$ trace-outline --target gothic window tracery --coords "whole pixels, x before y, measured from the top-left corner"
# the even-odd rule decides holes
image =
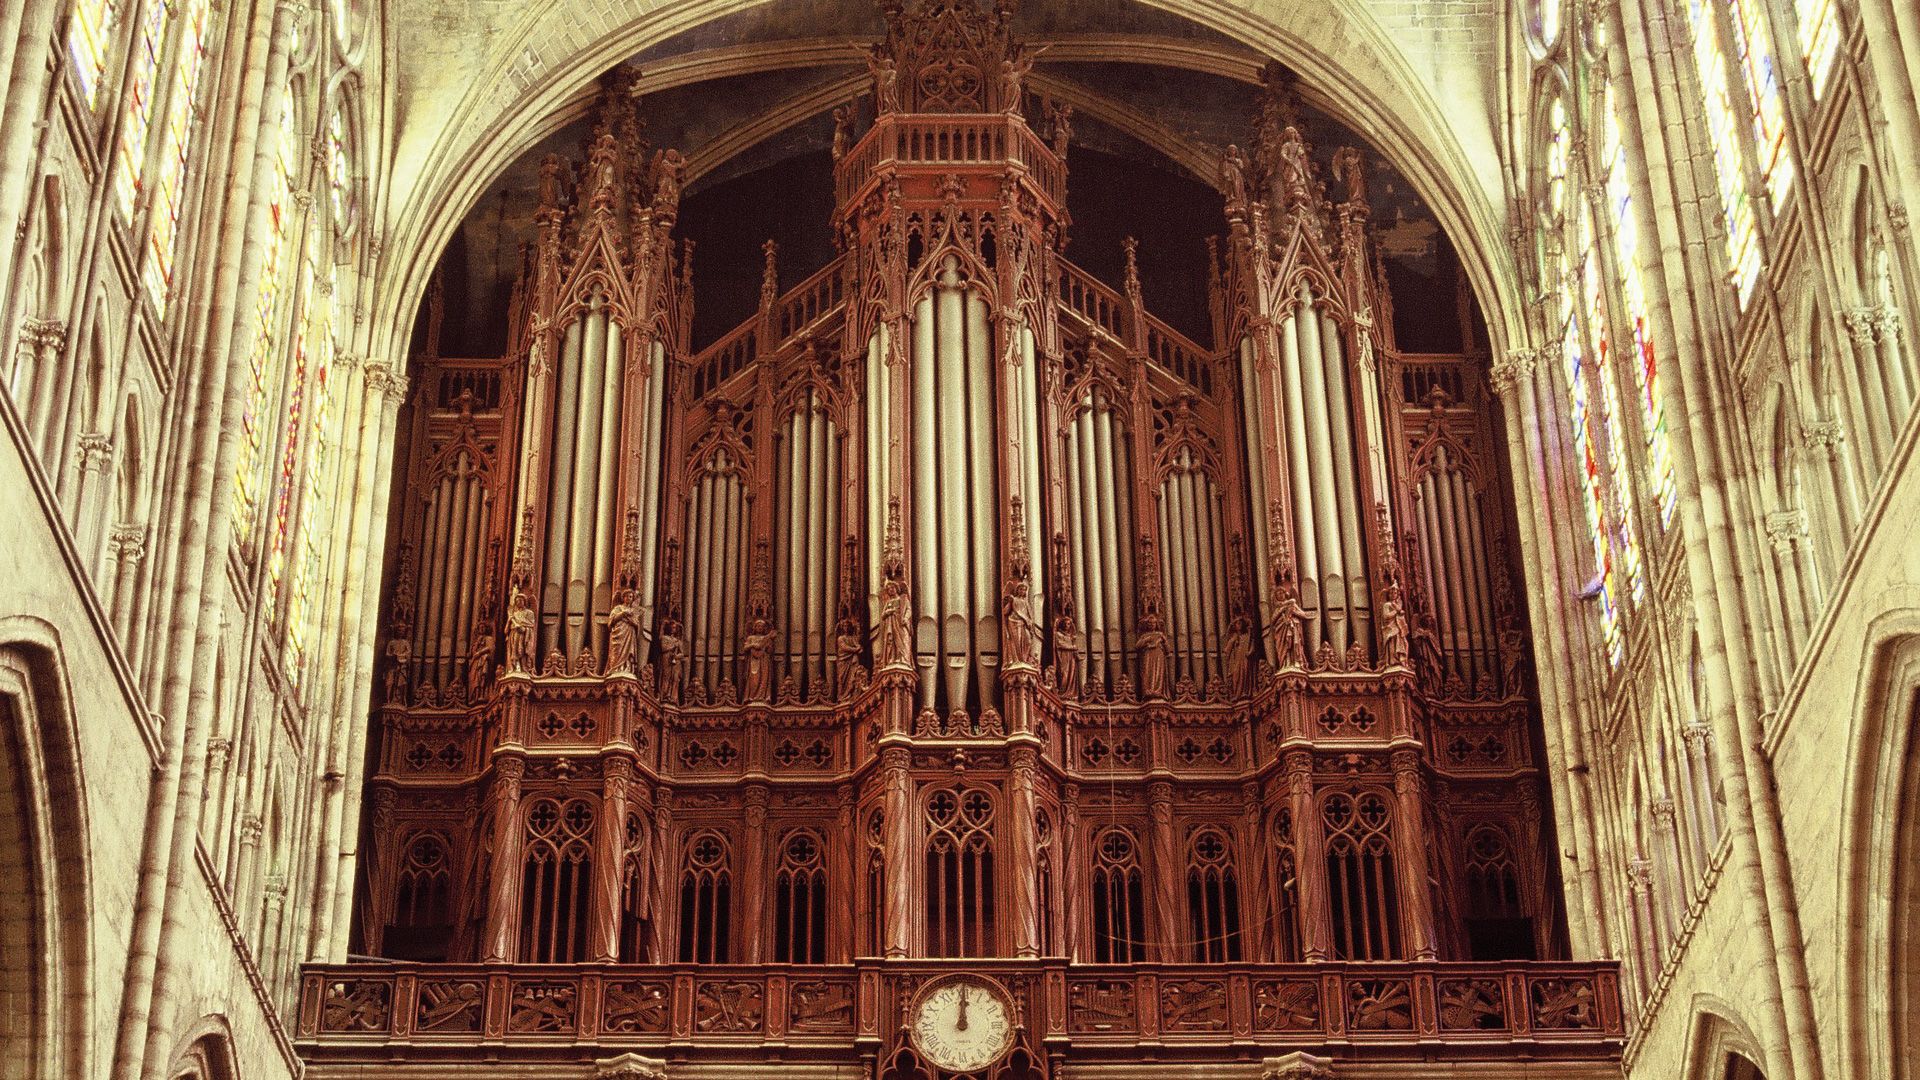
[[[1384,960],[1400,958],[1402,937],[1390,808],[1387,798],[1375,791],[1329,793],[1321,802],[1335,957],[1348,960]]]
[[[123,221],[131,222],[140,196],[144,193],[147,164],[147,143],[158,91],[157,79],[172,9],[171,0],[146,0],[134,45],[134,59],[124,93],[125,106],[119,130],[115,190],[118,211]]]
[[[685,845],[680,876],[679,959],[682,963],[726,963],[732,961],[733,875],[731,846],[725,834],[706,829],[690,837]]]
[[[67,33],[67,49],[72,71],[80,86],[83,98],[89,109],[95,106],[104,69],[121,6],[116,0],[79,0],[71,9]]]
[[[816,832],[802,829],[788,833],[781,844],[775,877],[774,958],[776,962],[814,964],[826,962],[826,948],[828,890],[824,842]]]
[[[1275,813],[1273,820],[1274,856],[1274,873],[1272,881],[1274,896],[1276,944],[1279,959],[1284,962],[1300,961],[1303,957],[1300,894],[1300,876],[1292,810],[1283,807]]]
[[[1243,951],[1239,886],[1231,838],[1222,829],[1203,827],[1194,832],[1188,844],[1187,861],[1188,910],[1193,960],[1202,963],[1239,962]]]
[[[994,834],[997,807],[992,793],[979,788],[949,788],[935,791],[925,801],[926,850],[923,882],[927,955],[943,957],[976,957],[993,955],[998,943],[996,932],[998,902]]]
[[[205,60],[210,0],[184,0],[186,5],[179,31],[181,38],[175,45],[177,51],[163,128],[155,198],[148,217],[146,259],[143,278],[155,308],[164,313],[170,299],[189,157],[198,125],[196,101]]]
[[[1740,308],[1746,309],[1760,273],[1762,257],[1754,210],[1750,202],[1741,145],[1740,127],[1728,87],[1729,67],[1723,50],[1714,0],[1689,0],[1689,22],[1692,30],[1694,58],[1704,97],[1706,127],[1724,218],[1726,262]]]
[[[526,851],[522,878],[520,960],[531,963],[576,963],[586,958],[588,916],[592,884],[592,834],[596,812],[586,799],[561,800],[543,797],[534,801],[526,814]]]
[[[1130,830],[1117,826],[1096,833],[1093,840],[1092,898],[1093,959],[1097,963],[1135,962],[1146,959],[1145,898],[1138,842]]]
[[[387,955],[412,959],[444,959],[452,926],[452,858],[446,838],[435,832],[422,832],[414,837],[404,850],[403,859],[395,877],[393,906],[383,939],[383,948]]]

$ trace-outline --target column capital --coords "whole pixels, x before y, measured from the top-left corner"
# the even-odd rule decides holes
[[[143,524],[123,522],[115,525],[111,530],[108,537],[109,550],[118,561],[131,564],[141,562],[146,552],[146,528]]]
[[[1652,861],[1643,857],[1634,857],[1628,861],[1627,870],[1628,883],[1631,891],[1637,894],[1650,893],[1652,885]]]
[[[57,349],[64,346],[67,335],[66,323],[60,319],[31,317],[22,321],[21,328],[22,342],[38,348],[48,348]]]
[[[79,466],[82,472],[105,472],[111,463],[113,451],[113,442],[107,434],[95,432],[85,432],[76,436],[76,447],[80,456]]]
[[[1877,309],[1870,307],[1860,307],[1848,311],[1845,317],[1845,322],[1852,340],[1857,346],[1864,347],[1871,346],[1874,340],[1877,320]]]
[[[1517,348],[1508,350],[1504,357],[1492,365],[1488,373],[1488,380],[1496,395],[1505,399],[1531,380],[1539,358],[1540,351],[1532,348]]]
[[[1664,831],[1671,831],[1675,828],[1677,807],[1674,799],[1669,795],[1651,801],[1650,810],[1655,820],[1657,827]]]
[[[1265,1058],[1261,1063],[1261,1080],[1334,1080],[1333,1059],[1297,1051],[1282,1056]]]
[[[1765,532],[1776,553],[1783,555],[1790,554],[1795,544],[1806,536],[1806,525],[1803,513],[1796,507],[1768,513],[1765,519]]]

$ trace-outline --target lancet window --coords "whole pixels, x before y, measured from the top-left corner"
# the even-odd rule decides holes
[[[939,957],[978,957],[996,954],[997,899],[994,857],[995,800],[992,794],[982,789],[954,788],[935,791],[926,799],[925,812],[927,834],[923,890],[927,955]]]
[[[1355,793],[1333,792],[1322,799],[1321,811],[1325,833],[1325,855],[1335,957],[1344,960],[1388,960],[1401,958],[1401,930],[1390,807],[1386,797],[1376,792],[1366,791]]]
[[[1801,53],[1809,74],[1812,95],[1817,101],[1823,94],[1836,64],[1842,33],[1841,20],[1834,0],[1795,0],[1794,5]]]
[[[522,880],[520,960],[531,963],[578,963],[586,958],[588,915],[592,885],[592,836],[595,814],[593,806],[584,798],[565,801],[543,797],[534,801],[526,816],[527,839]]]
[[[1762,176],[1767,185],[1773,209],[1779,210],[1789,192],[1795,175],[1794,161],[1787,147],[1785,113],[1768,22],[1760,0],[1725,0],[1732,41],[1746,88],[1755,148]]]
[[[794,830],[782,842],[774,884],[775,900],[773,953],[775,962],[813,964],[825,962],[828,890],[824,843],[818,834],[810,830]]]
[[[1303,956],[1302,912],[1299,893],[1300,875],[1292,811],[1282,807],[1273,817],[1274,860],[1273,895],[1276,943],[1279,959],[1284,962],[1300,961]]]
[[[403,860],[396,874],[393,906],[383,940],[384,953],[395,958],[428,960],[445,958],[452,925],[451,857],[445,837],[433,832],[424,832],[415,836],[404,850]]]
[[[155,102],[159,66],[172,9],[170,0],[147,0],[134,45],[135,53],[124,96],[125,107],[119,131],[118,152],[119,163],[115,175],[115,191],[118,210],[123,220],[132,221],[138,197],[144,192],[147,163],[147,143]]]
[[[1759,275],[1761,255],[1754,208],[1749,200],[1737,118],[1728,87],[1728,65],[1722,47],[1714,0],[1689,0],[1689,20],[1693,36],[1693,53],[1704,96],[1706,126],[1724,215],[1726,254],[1730,276],[1740,306],[1744,311]]]
[[[1196,831],[1189,841],[1187,857],[1188,916],[1193,958],[1195,962],[1216,963],[1240,961],[1243,952],[1240,900],[1232,842],[1229,836],[1219,829],[1207,827]]]
[[[153,303],[162,313],[168,303],[179,236],[179,221],[183,206],[186,170],[195,130],[197,88],[204,68],[209,0],[187,0],[174,67],[174,77],[167,104],[154,203],[149,214],[146,262],[143,278]]]
[[[651,905],[646,823],[639,813],[629,813],[624,826],[622,856],[621,909],[617,947],[621,962],[639,962],[646,958]]]
[[[1093,960],[1098,963],[1119,963],[1140,961],[1146,959],[1145,894],[1137,840],[1129,829],[1116,826],[1095,834],[1093,848],[1092,897]]]
[[[730,844],[724,835],[710,829],[696,834],[686,842],[682,864],[679,893],[680,903],[678,957],[682,963],[726,963],[732,960],[732,864]]]
[[[72,71],[79,84],[83,98],[90,109],[95,105],[113,32],[121,9],[116,0],[79,0],[71,9],[67,33],[67,49]]]

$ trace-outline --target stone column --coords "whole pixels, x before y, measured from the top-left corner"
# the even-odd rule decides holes
[[[99,578],[107,576],[100,565],[103,536],[103,517],[107,512],[112,486],[111,473],[114,451],[112,440],[106,433],[84,432],[77,436],[76,445],[79,477],[69,514],[74,527],[75,543],[87,568]],[[97,586],[106,582],[96,580]]]
[[[108,550],[112,565],[108,600],[114,629],[128,655],[133,654],[132,641],[134,634],[132,619],[140,564],[145,557],[147,532],[144,524],[120,523],[109,533]]]
[[[910,752],[906,745],[890,745],[881,751],[881,768],[884,781],[884,856],[886,883],[884,928],[885,934],[885,956],[904,957],[910,954],[911,909],[915,829],[913,818],[913,784],[909,774]]]
[[[1659,864],[1659,874],[1665,885],[1659,904],[1663,941],[1678,941],[1690,900],[1689,877],[1683,872],[1676,823],[1676,805],[1672,796],[1663,796],[1649,804],[1655,825],[1655,854]]]
[[[1033,746],[1015,745],[1009,752],[1011,775],[1009,786],[1010,817],[1008,835],[1011,846],[1008,871],[1011,876],[1012,910],[1012,943],[1014,955],[1024,957],[1040,956],[1043,951],[1039,936],[1040,918],[1037,889],[1037,849],[1035,779],[1037,752]]]
[[[488,794],[494,838],[482,960],[488,963],[509,963],[516,961],[520,922],[519,904],[525,831],[521,821],[521,782],[525,764],[519,747],[502,747],[503,752],[494,762],[494,778]]]
[[[1691,800],[1695,822],[1693,833],[1697,861],[1704,869],[1712,857],[1720,831],[1718,807],[1713,794],[1712,759],[1708,745],[1712,731],[1706,723],[1696,721],[1687,725],[1683,731],[1691,788]]]
[[[1860,422],[1854,427],[1867,451],[1867,488],[1873,487],[1885,464],[1896,430],[1891,410],[1893,405],[1891,390],[1883,381],[1874,326],[1874,311],[1867,307],[1847,312],[1846,323],[1854,361],[1850,366],[1855,382]]]
[[[743,946],[737,959],[740,963],[754,964],[762,962],[766,952],[765,904],[770,885],[766,869],[770,863],[766,829],[766,821],[769,791],[765,784],[754,784],[746,789],[744,796],[745,831],[740,851],[740,920],[737,938]]]
[[[1149,786],[1151,822],[1150,837],[1152,856],[1149,872],[1151,876],[1159,955],[1151,958],[1169,962],[1180,962],[1189,959],[1178,945],[1187,936],[1184,932],[1185,921],[1181,918],[1180,887],[1184,874],[1184,860],[1180,857],[1173,826],[1173,785],[1165,781],[1156,781]]]
[[[48,445],[49,430],[53,422],[56,392],[67,336],[65,323],[54,319],[29,319],[23,323],[16,355],[16,368],[25,365],[25,372],[15,371],[14,385],[25,401],[16,400],[27,426],[28,434],[35,448],[45,463],[51,458]]]
[[[1764,528],[1772,549],[1780,580],[1780,589],[1787,608],[1787,632],[1792,644],[1783,669],[1790,670],[1807,639],[1809,625],[1819,610],[1819,588],[1813,577],[1812,568],[1805,558],[1806,529],[1804,515],[1797,507],[1767,513]]]
[[[619,930],[624,910],[622,887],[625,877],[625,832],[630,788],[633,781],[633,764],[627,757],[614,752],[602,759],[602,798],[594,836],[594,872],[587,941],[589,958],[597,963],[632,959],[618,956]]]
[[[1424,816],[1424,786],[1418,752],[1400,749],[1391,754],[1398,819],[1395,844],[1401,891],[1401,911],[1406,933],[1406,952],[1414,960],[1433,960],[1436,956],[1433,899],[1428,881],[1426,845],[1414,842],[1415,837],[1425,837]]]
[[[1819,547],[1826,551],[1826,561],[1829,568],[1838,567],[1845,557],[1853,530],[1859,517],[1859,494],[1854,482],[1855,473],[1845,459],[1845,430],[1838,421],[1829,419],[1805,425],[1803,443],[1820,479],[1819,489],[1824,493],[1820,527],[1816,532]]]
[[[1303,749],[1289,751],[1284,758],[1287,796],[1292,819],[1298,901],[1300,906],[1302,959],[1311,962],[1328,960],[1331,956],[1332,922],[1326,875],[1323,822],[1315,804],[1311,752]]]

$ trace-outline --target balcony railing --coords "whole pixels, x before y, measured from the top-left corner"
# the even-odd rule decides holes
[[[310,1060],[391,1062],[485,1045],[489,1054],[551,1056],[559,1047],[576,1047],[584,1055],[674,1044],[676,1048],[725,1050],[780,1043],[795,1060],[850,1054],[855,1039],[893,1038],[911,988],[930,975],[962,969],[1026,990],[1023,1020],[1030,1038],[1069,1042],[1076,1052],[1153,1041],[1167,1060],[1204,1059],[1256,1044],[1278,1048],[1351,1047],[1373,1057],[1485,1059],[1523,1053],[1534,1059],[1616,1060],[1625,1035],[1616,964],[1609,962],[1372,963],[1188,965],[1071,965],[1062,960],[873,960],[830,966],[348,964],[308,967],[303,973],[296,1038]]]

